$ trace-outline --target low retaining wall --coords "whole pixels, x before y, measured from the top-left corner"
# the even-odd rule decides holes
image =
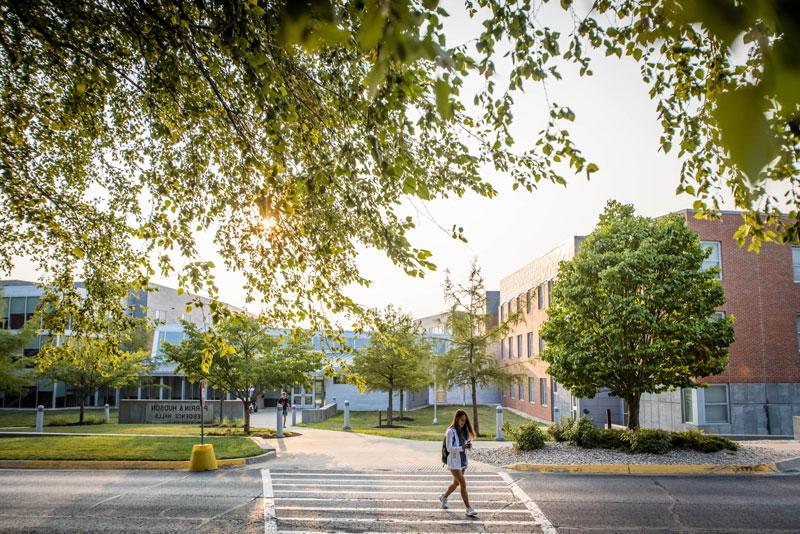
[[[119,423],[126,424],[130,423],[139,424],[145,423],[170,424],[201,423],[201,412],[199,400],[133,400],[121,399],[119,409]],[[238,401],[223,401],[223,414],[226,419],[244,419],[244,414],[242,402]],[[204,423],[211,423],[219,420],[220,401],[207,401],[203,417]]]
[[[320,422],[336,415],[337,411],[337,404],[332,403],[317,409],[302,409],[302,423],[311,423]]]

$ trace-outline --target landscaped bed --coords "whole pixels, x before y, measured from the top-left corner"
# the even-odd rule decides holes
[[[168,438],[150,437],[78,436],[44,436],[42,437],[0,438],[0,460],[184,460],[189,460],[193,445],[198,444],[199,440],[193,437],[172,437]],[[213,444],[217,459],[240,458],[259,455],[264,452],[252,439],[241,437],[219,437],[206,439],[206,443]]]
[[[654,454],[646,453],[632,454],[610,449],[587,449],[564,442],[546,442],[544,448],[525,451],[516,451],[512,446],[486,449],[477,448],[470,453],[470,459],[498,466],[521,463],[562,465],[571,464],[709,464],[718,465],[753,465],[778,461],[798,456],[796,451],[771,447],[754,442],[737,442],[738,450],[734,451],[726,450],[710,453],[681,449],[673,449],[664,454]]]

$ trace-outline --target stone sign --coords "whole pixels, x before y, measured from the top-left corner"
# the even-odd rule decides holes
[[[149,403],[146,408],[145,419],[145,423],[201,423],[201,406],[198,402],[188,403],[177,401],[160,401],[156,403]],[[204,407],[204,422],[208,423],[212,423],[212,414],[207,403]]]

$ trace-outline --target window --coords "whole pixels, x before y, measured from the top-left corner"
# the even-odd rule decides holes
[[[499,310],[500,320],[503,321],[504,319],[504,306],[501,304],[499,308]]]
[[[25,318],[25,297],[13,297],[9,299],[9,329],[16,330],[21,328],[24,326]]]
[[[517,384],[518,390],[518,396],[519,400],[524,401],[525,399],[525,387],[523,382],[519,381]]]
[[[516,305],[515,312],[519,313],[521,309],[520,301],[521,297],[519,294],[516,298]]]
[[[40,298],[38,297],[28,297],[26,300],[26,321],[31,319],[35,312],[39,304]]]
[[[515,396],[516,384],[512,383],[510,386],[510,388],[509,395],[511,399],[515,399]]]
[[[0,312],[2,312],[2,316],[0,316],[0,329],[8,329],[9,298],[3,298],[0,304]]]
[[[507,313],[509,318],[511,317],[512,313],[512,303],[510,300],[507,304]]]
[[[728,394],[727,385],[709,385],[705,391],[705,423],[729,423],[728,408]]]
[[[717,267],[718,269],[717,279],[722,279],[722,270],[721,259],[720,242],[712,241],[701,241],[701,246],[708,251],[710,250],[709,256],[703,260],[701,270],[705,271],[713,267]]]
[[[793,278],[794,283],[800,282],[800,246],[792,246],[792,256]]]
[[[544,340],[543,340],[540,335],[539,340],[539,355],[541,355],[545,349],[545,344]]]
[[[501,348],[500,355],[501,360],[505,359],[506,354],[505,353],[505,343],[501,342],[500,345],[500,350]]]
[[[715,321],[726,318],[726,312],[722,311],[715,311],[712,315],[710,320]]]
[[[544,284],[540,284],[537,289],[537,308],[540,310],[544,308],[544,298],[543,292]]]
[[[539,383],[540,391],[540,402],[542,406],[548,406],[548,399],[547,378],[539,378],[540,385]]]
[[[520,359],[521,358],[523,354],[523,339],[521,334],[517,336],[517,355]]]
[[[558,384],[556,381],[552,380],[552,385],[553,391],[554,393],[558,391]]]
[[[531,404],[535,404],[535,384],[536,380],[535,377],[529,377],[528,380],[528,397],[529,401]]]
[[[682,408],[683,422],[688,423],[695,423],[694,409],[696,402],[695,398],[696,396],[696,390],[691,388],[683,388],[681,391]]]
[[[547,302],[548,308],[550,305],[552,296],[553,284],[554,283],[552,279],[547,281]]]
[[[531,289],[528,289],[526,293],[526,311],[527,313],[531,313],[531,307],[532,309],[531,302]]]
[[[530,358],[533,356],[533,334],[534,333],[530,332],[527,335],[527,357]]]
[[[348,383],[347,378],[345,375],[340,375],[338,374],[333,376],[333,383],[336,384],[346,384]]]
[[[514,339],[515,338],[512,337],[508,338],[508,357],[513,359],[514,355]]]
[[[164,310],[155,310],[155,320],[158,321],[166,321],[166,311]]]
[[[175,345],[179,345],[185,337],[183,331],[159,331],[158,334],[156,353],[159,356],[163,356],[162,347],[164,342],[166,342]]]

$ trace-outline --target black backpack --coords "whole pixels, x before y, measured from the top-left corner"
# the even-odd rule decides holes
[[[445,436],[442,443],[441,459],[443,464],[447,464],[447,460],[449,455],[449,452],[446,445],[446,441],[447,437]]]

